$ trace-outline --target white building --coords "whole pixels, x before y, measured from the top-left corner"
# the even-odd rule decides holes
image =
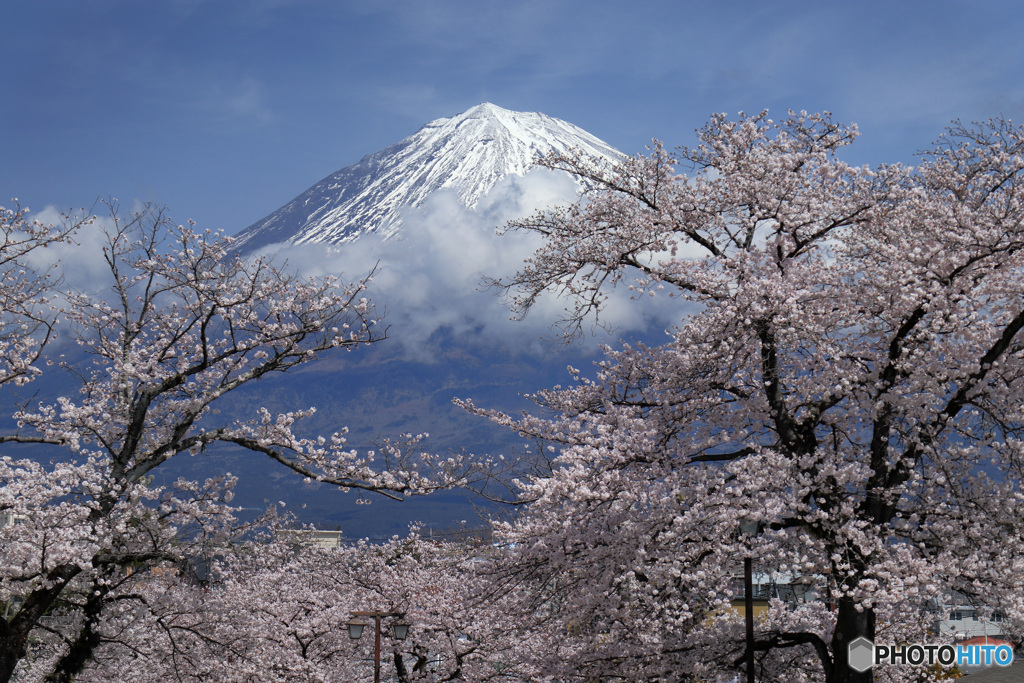
[[[987,613],[979,610],[975,607],[970,605],[945,605],[936,624],[939,634],[950,637],[958,642],[977,637],[990,637],[1001,640],[1012,640],[1011,634],[1007,633],[1005,628],[1006,622],[1004,616],[998,611]]]
[[[0,528],[14,524],[23,524],[27,520],[27,516],[22,514],[16,513],[9,511],[0,511]]]
[[[299,530],[287,530],[278,532],[278,538],[283,540],[296,542],[305,545],[315,545],[327,549],[336,549],[340,548],[343,535],[342,531],[313,529],[303,529]]]

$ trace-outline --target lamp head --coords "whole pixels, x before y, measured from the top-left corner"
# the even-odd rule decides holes
[[[354,620],[347,624],[349,636],[352,639],[358,639],[360,638],[364,628],[367,625],[364,621]]]
[[[763,531],[763,525],[759,520],[748,518],[744,518],[740,520],[739,527],[741,534],[745,536],[757,536]]]

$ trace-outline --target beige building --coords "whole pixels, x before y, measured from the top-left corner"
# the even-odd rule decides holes
[[[342,532],[338,530],[302,529],[300,530],[290,530],[278,532],[278,538],[283,540],[292,541],[306,545],[316,545],[326,549],[336,549],[341,548]]]

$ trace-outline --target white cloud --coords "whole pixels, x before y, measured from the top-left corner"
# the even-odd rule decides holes
[[[485,286],[485,278],[506,278],[514,274],[540,245],[539,235],[514,231],[499,235],[499,229],[511,220],[557,204],[575,201],[578,187],[567,175],[537,168],[524,176],[510,176],[501,181],[472,210],[461,203],[454,191],[438,191],[420,207],[404,211],[401,237],[386,242],[373,235],[327,249],[322,244],[274,245],[262,251],[307,276],[335,275],[345,280],[359,280],[377,265],[369,292],[390,327],[391,338],[411,357],[426,361],[437,353],[430,339],[439,332],[490,346],[552,354],[559,320],[567,303],[552,294],[541,298],[524,320],[512,320],[510,310],[498,292]],[[29,263],[40,271],[56,265],[62,279],[59,289],[91,292],[102,297],[109,292],[111,274],[103,258],[104,232],[112,227],[111,217],[101,215],[76,233],[74,241],[31,253]],[[679,301],[663,297],[634,301],[624,285],[611,295],[600,321],[610,332],[598,330],[580,342],[588,347],[611,342],[630,332],[661,333],[680,319]],[[33,216],[44,223],[59,223],[65,219],[56,209],[49,207]]]
[[[70,290],[96,292],[109,287],[111,275],[103,256],[103,247],[106,241],[104,230],[113,227],[110,216],[97,215],[76,231],[68,242],[49,244],[45,249],[37,249],[29,253],[24,261],[39,273],[48,271],[60,277],[58,288],[62,292]],[[50,205],[41,211],[34,213],[31,218],[44,224],[56,226],[85,219],[89,215],[84,212],[68,215]]]
[[[325,251],[322,245],[276,245],[267,249],[308,275],[343,274],[344,279],[357,279],[375,264],[379,265],[369,293],[385,311],[392,337],[412,355],[428,359],[433,353],[429,338],[440,331],[496,346],[551,352],[550,338],[559,335],[555,326],[566,304],[553,295],[542,297],[526,319],[515,322],[498,293],[483,286],[485,277],[506,277],[515,273],[540,244],[538,236],[518,231],[498,235],[498,228],[513,219],[533,213],[540,208],[576,200],[576,186],[568,176],[537,168],[524,177],[508,176],[472,209],[462,206],[453,190],[434,193],[422,207],[405,211],[401,237],[387,242],[369,236]],[[612,334],[599,334],[582,342],[589,345],[614,341],[618,335],[631,330],[660,332],[679,320],[679,302],[662,297],[632,302],[624,286],[611,297],[600,322],[612,328]]]

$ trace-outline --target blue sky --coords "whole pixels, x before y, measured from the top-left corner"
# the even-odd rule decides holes
[[[200,226],[234,232],[268,214],[323,177],[414,132],[425,122],[489,101],[510,109],[542,112],[573,122],[627,153],[639,153],[654,136],[673,146],[693,142],[693,132],[714,111],[830,110],[838,120],[859,123],[863,136],[848,157],[856,163],[913,162],[913,152],[928,146],[950,120],[1003,116],[1024,121],[1024,3],[978,0],[954,2],[643,1],[563,0],[514,1],[122,0],[6,0],[0,9],[0,204],[15,196],[34,209],[88,207],[101,196],[166,204],[177,220],[195,219]]]

